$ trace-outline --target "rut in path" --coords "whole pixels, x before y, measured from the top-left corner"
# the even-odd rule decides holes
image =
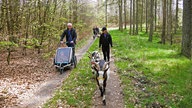
[[[102,96],[101,98],[99,88],[97,88],[93,97],[93,108],[124,108],[123,93],[122,89],[120,85],[121,82],[120,81],[119,77],[116,72],[116,68],[114,64],[114,59],[115,58],[111,57],[110,68],[110,73],[109,77],[110,76],[108,80],[107,79],[106,94],[106,106],[103,106],[102,100]],[[95,83],[96,85],[96,82]]]
[[[40,107],[42,105],[49,99],[53,96],[55,90],[59,88],[62,84],[62,83],[68,76],[70,74],[70,70],[69,70],[65,72],[61,75],[59,73],[54,77],[49,80],[48,80],[43,83],[42,83],[38,86],[37,87],[35,91],[30,93],[30,96],[28,97],[21,98],[21,104],[17,106],[20,108],[22,107],[25,108],[31,108]],[[79,61],[83,56],[92,44],[94,41],[91,37],[87,42],[87,44],[85,45],[77,51],[76,50],[77,61]],[[53,66],[52,68],[54,68]],[[51,75],[50,77],[52,77]]]

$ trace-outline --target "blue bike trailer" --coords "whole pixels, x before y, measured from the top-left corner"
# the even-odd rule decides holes
[[[55,63],[54,63],[56,67],[61,68],[59,69],[63,68],[62,69],[66,67],[71,66],[72,56],[72,48],[70,47],[59,47],[56,51],[55,59]]]

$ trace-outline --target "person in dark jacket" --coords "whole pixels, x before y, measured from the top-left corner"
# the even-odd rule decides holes
[[[72,28],[72,23],[68,23],[67,25],[67,29],[65,30],[64,31],[61,36],[60,43],[63,44],[63,40],[66,35],[66,43],[68,47],[75,47],[77,36],[76,32],[74,28]]]
[[[113,47],[112,43],[112,39],[110,34],[107,32],[107,28],[105,27],[102,28],[102,33],[100,37],[99,44],[99,48],[102,47],[102,50],[105,62],[106,61],[110,61],[110,46]]]
[[[93,27],[93,34],[96,35],[96,27]]]
[[[99,34],[99,29],[96,25],[95,29],[97,34]]]

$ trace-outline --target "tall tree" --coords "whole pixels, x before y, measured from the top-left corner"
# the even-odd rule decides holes
[[[122,0],[118,0],[119,8],[119,30],[121,30],[122,32],[123,28],[123,23],[122,10]]]
[[[140,30],[142,33],[143,25],[143,11],[144,7],[143,9],[144,5],[144,0],[142,0],[141,9],[140,22]]]
[[[78,0],[72,0],[73,4],[73,23],[77,24],[75,23],[79,22],[77,21],[78,19],[78,12],[77,14],[78,8]]]
[[[124,0],[124,27],[126,30],[127,26],[127,0]]]
[[[136,0],[136,29],[135,34],[137,35],[138,34],[139,24],[139,0]]]
[[[162,44],[165,44],[166,36],[165,37],[166,29],[166,7],[167,3],[166,5],[167,1],[168,0],[163,0],[163,22],[162,29],[161,40]]]
[[[132,19],[133,15],[132,17],[132,0],[130,0],[130,27],[129,34],[132,35],[132,23],[133,25]]]
[[[182,46],[181,53],[185,56],[189,58],[191,58],[192,56],[192,49],[191,51],[192,47],[192,0],[184,0],[183,3],[183,25],[182,32],[183,30],[182,41]]]
[[[145,25],[146,23],[145,27],[146,25],[146,33],[148,33],[148,0],[146,0],[145,5],[146,3],[145,10],[145,15],[146,13],[145,17],[146,15],[145,21],[146,19]]]
[[[108,1],[109,0],[105,0],[105,25],[107,28],[108,24],[108,15],[107,11],[108,3],[107,5]]]
[[[179,0],[176,0],[176,9],[175,20],[174,33],[176,34],[178,26],[178,13],[179,7],[178,9]]]
[[[168,24],[167,22],[168,26],[168,36],[170,39],[170,44],[172,45],[173,38],[172,40],[173,36],[172,35],[172,0],[169,0],[169,4],[168,15]]]
[[[136,25],[135,21],[136,23],[135,14],[135,0],[133,0],[133,27],[132,34],[135,35],[135,23]]]
[[[155,25],[155,32],[157,29],[157,0],[155,0],[155,11],[154,15]]]
[[[150,8],[150,28],[149,39],[147,39],[151,42],[152,42],[153,36],[153,32],[154,18],[154,14],[153,16],[154,12],[153,9],[154,11],[154,0],[151,0],[150,5],[151,3]]]

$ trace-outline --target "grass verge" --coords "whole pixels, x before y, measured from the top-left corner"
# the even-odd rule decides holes
[[[118,69],[118,73],[119,73],[123,88],[125,107],[129,108],[138,107],[166,107],[179,108],[188,108],[192,106],[192,62],[179,54],[180,52],[180,45],[166,45],[158,44],[159,38],[155,37],[154,38],[153,42],[148,42],[148,36],[144,33],[140,33],[136,36],[132,36],[128,35],[128,31],[121,32],[116,30],[110,32],[113,37],[113,41],[114,45],[113,50],[115,57],[115,63]]]
[[[68,106],[73,107],[87,107],[92,105],[92,97],[96,89],[96,83],[92,74],[89,62],[88,54],[86,53],[84,57],[80,60],[76,68],[72,70],[69,76],[63,83],[62,87],[58,90],[56,92],[52,99],[49,100],[44,106],[44,108],[51,108],[60,107],[64,107],[64,108]],[[89,51],[93,51],[96,49],[98,49],[98,39],[97,39],[94,44],[90,47]]]

